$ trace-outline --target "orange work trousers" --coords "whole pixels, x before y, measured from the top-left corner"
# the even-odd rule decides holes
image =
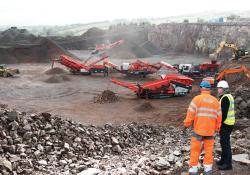
[[[198,166],[199,157],[201,152],[202,146],[202,141],[204,145],[204,148],[205,154],[203,164],[205,165],[209,165],[213,164],[213,153],[214,143],[214,139],[209,139],[199,140],[198,141],[196,137],[192,137],[191,142],[190,159],[190,167],[194,166]]]

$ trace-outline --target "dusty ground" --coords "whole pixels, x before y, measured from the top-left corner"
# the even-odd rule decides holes
[[[147,82],[158,78],[156,74],[144,79],[129,78],[117,73],[113,73],[108,77],[103,77],[103,75],[86,76],[74,75],[69,74],[67,75],[70,80],[59,83],[46,83],[45,81],[54,75],[49,75],[45,74],[46,70],[50,69],[50,64],[20,64],[16,65],[9,65],[20,69],[21,74],[17,77],[5,79],[1,77],[0,86],[1,103],[6,103],[13,107],[31,112],[38,112],[45,111],[60,115],[67,118],[71,118],[87,124],[96,124],[113,123],[117,124],[122,123],[139,122],[143,122],[151,124],[159,124],[166,125],[172,123],[182,123],[188,105],[194,95],[198,93],[197,87],[195,86],[190,94],[185,97],[180,97],[157,100],[150,100],[150,102],[154,108],[154,110],[143,112],[136,110],[136,109],[148,100],[143,99],[139,99],[129,90],[115,85],[110,82],[110,77],[115,77],[125,81],[132,81]],[[119,97],[119,101],[114,103],[99,104],[93,102],[93,98],[102,92],[108,89],[115,92]],[[178,62],[182,60],[186,62],[186,57],[193,61],[198,60],[198,62],[202,62],[201,58],[197,58],[189,55],[176,55],[176,61],[174,55],[171,54],[165,57],[154,57],[149,61],[155,62],[162,60],[171,63]],[[119,63],[121,60],[114,59],[114,62]]]
[[[66,118],[72,118],[73,120],[77,120],[85,124],[101,125],[105,123],[112,123],[116,124],[136,122],[141,122],[151,124],[158,124],[163,125],[174,124],[181,125],[183,120],[189,103],[194,96],[199,93],[198,86],[199,81],[196,81],[192,91],[185,97],[180,97],[157,100],[151,100],[139,99],[129,90],[115,85],[110,82],[110,77],[115,77],[125,81],[133,81],[146,82],[151,81],[157,78],[157,74],[144,79],[129,78],[117,73],[113,73],[108,77],[103,77],[103,75],[85,76],[70,75],[70,73],[66,73],[69,80],[58,83],[46,83],[45,81],[54,76],[44,73],[50,68],[50,64],[19,64],[17,65],[8,65],[11,67],[19,68],[21,73],[19,76],[12,78],[0,78],[0,103],[5,103],[12,107],[16,108],[21,111],[34,112],[50,112]],[[164,58],[160,57],[148,58],[149,61],[156,62],[162,59],[172,64],[177,63],[181,61],[188,62],[188,60],[200,62],[205,61],[203,59],[188,55],[169,55]],[[104,104],[94,103],[94,97],[95,97],[106,89],[116,92],[119,97],[119,101],[114,103],[106,103]],[[234,171],[226,172],[217,172],[214,174],[248,174],[249,168],[238,164],[234,164]],[[149,102],[152,106],[151,110],[143,112],[137,109],[146,102]],[[121,60],[114,59],[113,61],[117,63],[121,63]]]

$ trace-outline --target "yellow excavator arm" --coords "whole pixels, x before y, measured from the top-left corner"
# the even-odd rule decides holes
[[[224,41],[222,41],[219,45],[219,46],[213,53],[208,56],[211,58],[216,58],[216,60],[218,55],[224,47],[231,48],[233,52],[233,56],[234,55],[238,54],[236,53],[238,49],[236,45],[234,44],[227,43]]]
[[[249,59],[250,57],[250,56],[247,50],[246,50],[242,48],[238,48],[235,44],[224,42],[226,41],[222,41],[219,45],[219,47],[211,54],[208,56],[212,59],[216,59],[215,60],[217,59],[219,53],[220,53],[222,49],[226,47],[226,48],[230,48],[231,49],[233,54],[232,55],[233,60],[245,59]]]

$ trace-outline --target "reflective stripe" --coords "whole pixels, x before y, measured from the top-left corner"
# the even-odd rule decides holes
[[[196,103],[191,102],[190,105],[191,106],[195,108],[196,108],[198,107],[194,104]]]
[[[235,117],[235,113],[233,111],[232,113],[228,113],[227,117],[232,117],[230,118]]]
[[[210,99],[204,99],[201,101],[209,103],[213,103],[214,102]]]
[[[201,107],[202,108],[197,108],[198,111],[203,111],[216,112],[217,114],[217,110],[214,109]]]
[[[198,141],[209,140],[213,140],[214,138],[214,136],[202,136],[194,132],[193,131],[192,136],[195,137]]]
[[[194,112],[196,111],[192,108],[188,108],[189,111]]]
[[[197,116],[200,117],[206,117],[217,118],[217,115],[216,114],[202,113],[198,113]]]
[[[230,102],[228,111],[226,120],[224,122],[225,124],[230,125],[234,125],[235,123],[235,112],[234,99],[232,95],[230,94],[225,94],[225,95],[224,94],[220,100],[220,104],[222,100],[224,97],[227,97],[229,99],[229,103]]]

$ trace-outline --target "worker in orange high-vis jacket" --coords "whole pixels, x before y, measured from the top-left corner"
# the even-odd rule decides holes
[[[211,87],[210,82],[202,81],[200,85],[201,94],[193,98],[188,108],[186,117],[184,121],[184,127],[193,127],[193,134],[191,140],[190,161],[190,165],[189,174],[194,175],[198,174],[198,162],[202,147],[202,143],[204,144],[204,148],[205,154],[203,163],[204,165],[204,174],[211,174],[212,172],[213,159],[214,139],[215,134],[220,130],[221,123],[222,117],[220,104],[218,100],[210,94]]]

